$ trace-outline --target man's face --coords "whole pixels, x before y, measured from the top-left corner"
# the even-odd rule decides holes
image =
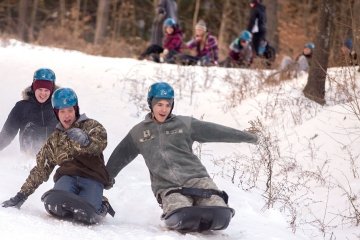
[[[64,108],[59,110],[58,115],[58,119],[59,117],[60,122],[64,128],[65,129],[69,129],[75,121],[76,119],[76,115],[74,107],[67,107],[69,108]]]
[[[157,122],[161,123],[165,122],[165,121],[169,115],[172,107],[169,101],[164,99],[162,99],[152,106],[152,109],[154,118]]]
[[[36,99],[39,103],[43,103],[47,101],[50,96],[51,92],[49,89],[45,88],[39,88],[35,90],[35,95]]]

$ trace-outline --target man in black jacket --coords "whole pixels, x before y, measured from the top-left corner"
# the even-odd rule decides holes
[[[55,87],[55,74],[51,69],[45,68],[39,68],[34,74],[32,85],[25,89],[23,93],[23,100],[18,101],[10,112],[6,121],[0,133],[0,151],[9,145],[15,137],[19,131],[20,150],[34,157],[48,137],[55,129],[55,127],[58,122],[52,108],[50,99]]]
[[[264,54],[266,46],[266,10],[265,6],[261,4],[262,0],[251,0],[249,4],[250,4],[251,9],[249,21],[248,23],[247,30],[253,34],[253,35],[252,39],[253,49],[258,56],[262,56]]]

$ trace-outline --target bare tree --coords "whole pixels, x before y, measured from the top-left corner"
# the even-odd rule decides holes
[[[19,4],[19,8],[18,27],[18,36],[21,40],[25,41],[29,40],[26,38],[28,37],[27,34],[28,27],[27,23],[28,21],[28,17],[29,7],[30,1],[26,0],[20,0]]]
[[[200,4],[201,0],[196,0],[195,9],[194,9],[193,24],[193,30],[198,20],[199,11],[200,7]]]
[[[360,17],[359,13],[360,9],[360,2],[359,0],[355,0],[354,3],[352,11],[352,23],[354,43],[354,48],[357,54],[360,54]]]
[[[219,35],[219,41],[220,57],[224,57],[228,50],[228,47],[230,43],[233,39],[235,37],[241,32],[239,21],[241,13],[241,10],[239,6],[239,1],[237,0],[226,0],[224,3],[223,8],[220,27],[218,37]]]
[[[66,9],[66,1],[64,0],[59,0],[59,4],[60,12],[59,17],[60,15],[60,23],[61,27],[64,27],[65,23]]]
[[[110,0],[99,0],[98,3],[97,14],[96,21],[96,25],[94,42],[95,44],[99,44],[103,42],[106,33],[106,29],[108,24],[108,20],[110,5]]]
[[[34,41],[34,28],[36,24],[36,18],[38,7],[38,0],[34,0],[33,3],[31,14],[31,17],[29,31],[28,37],[29,35],[29,40],[30,42]]]
[[[318,31],[317,38],[315,42],[316,48],[315,48],[311,62],[308,79],[308,81],[303,91],[304,95],[308,98],[322,105],[325,104],[325,79],[326,81],[330,44],[330,40],[332,29],[332,25],[330,21],[331,18],[334,14],[334,7],[335,0],[322,0],[320,11],[320,18],[318,24]]]
[[[276,0],[265,0],[264,3],[266,7],[267,17],[267,40],[270,42],[271,46],[275,47],[275,49],[278,49],[279,41],[278,21],[278,13],[277,15],[278,7],[278,1]]]

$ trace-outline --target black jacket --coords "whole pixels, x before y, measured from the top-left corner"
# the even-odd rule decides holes
[[[252,8],[251,9],[249,21],[247,28],[247,30],[251,33],[253,28],[256,23],[256,18],[259,31],[260,32],[266,32],[266,10],[265,6],[259,3],[255,3],[257,4]]]
[[[21,151],[34,155],[39,151],[41,147],[45,142],[49,135],[53,132],[58,121],[53,111],[50,98],[44,103],[40,103],[37,101],[34,93],[30,87],[29,87],[23,91],[23,100],[17,102],[11,111],[0,133],[0,150],[2,150],[10,144],[20,130],[19,137]]]

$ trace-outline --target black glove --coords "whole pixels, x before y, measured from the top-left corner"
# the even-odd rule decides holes
[[[15,196],[6,201],[5,200],[2,204],[2,207],[13,207],[20,208],[23,203],[24,203],[27,198],[27,197],[24,193],[18,192]]]
[[[71,128],[65,131],[65,132],[70,139],[80,144],[81,147],[85,147],[89,145],[90,144],[90,140],[88,136],[84,131],[79,128]]]
[[[113,178],[111,179],[110,179],[107,185],[106,184],[104,188],[107,190],[111,189],[115,183],[115,179]]]

